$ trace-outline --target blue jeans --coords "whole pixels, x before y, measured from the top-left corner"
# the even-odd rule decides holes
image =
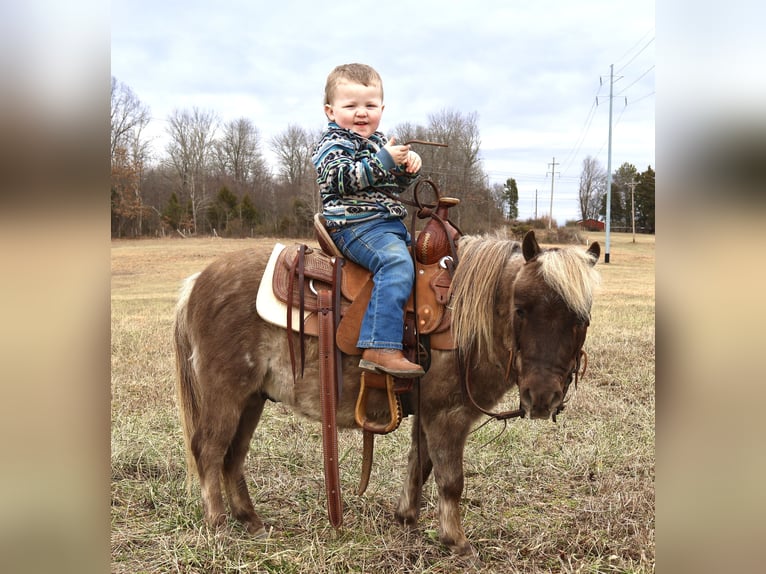
[[[372,272],[374,285],[372,291],[371,298],[363,319],[357,344],[358,348],[378,348],[403,349],[402,345],[405,307],[411,293],[414,282],[414,267],[411,255],[407,248],[411,241],[410,235],[401,219],[379,219],[343,227],[331,233],[332,238],[345,257]]]

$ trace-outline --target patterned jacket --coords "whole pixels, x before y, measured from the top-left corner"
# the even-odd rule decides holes
[[[341,128],[334,122],[330,122],[322,138],[315,148],[312,159],[318,175],[317,179],[323,205],[323,214],[326,219],[328,229],[378,218],[403,218],[408,214],[405,206],[399,201],[385,194],[381,190],[397,195],[406,190],[419,175],[407,174],[402,167],[396,167],[388,151],[384,149],[387,139],[378,131],[367,139],[349,130]]]

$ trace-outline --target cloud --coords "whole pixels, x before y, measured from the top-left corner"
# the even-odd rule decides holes
[[[506,179],[506,163],[490,163],[495,156],[507,155],[536,165],[544,178],[546,161],[575,151],[594,99],[599,94],[601,103],[578,155],[605,153],[607,89],[599,88],[599,78],[608,76],[610,63],[627,62],[640,48],[635,42],[653,37],[654,5],[648,0],[633,3],[593,0],[584,3],[540,2],[517,5],[498,0],[483,2],[479,9],[462,3],[429,0],[408,4],[394,3],[374,12],[346,0],[327,5],[308,2],[285,2],[268,5],[237,1],[218,8],[199,1],[161,3],[118,0],[112,7],[112,74],[130,86],[141,100],[150,106],[157,124],[150,129],[162,139],[163,121],[174,108],[211,108],[224,120],[246,117],[252,120],[267,140],[293,124],[314,130],[324,126],[321,101],[326,74],[337,64],[359,60],[373,65],[383,76],[387,105],[381,128],[388,133],[401,123],[427,124],[429,115],[448,109],[477,114],[488,171],[493,179]],[[622,128],[631,126],[633,164],[654,164],[653,97],[647,98],[643,107],[624,110]],[[653,65],[653,50],[647,50],[625,68],[623,87]],[[653,72],[625,93],[632,98],[652,92]]]

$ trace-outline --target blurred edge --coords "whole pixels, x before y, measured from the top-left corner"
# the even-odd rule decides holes
[[[5,2],[0,9],[0,268],[0,461],[0,572],[109,572],[110,565],[109,468],[109,339],[109,4],[101,2],[33,2]]]
[[[763,20],[764,7],[738,1],[702,7],[687,2],[657,5],[657,235],[657,422],[657,477],[656,516],[657,564],[661,571],[682,572],[761,571],[761,541],[766,539],[766,498],[762,487],[766,461],[764,418],[760,411],[766,395],[761,359],[766,351],[763,323],[766,317],[764,248],[766,244],[766,81],[757,56],[766,53],[766,40],[756,23]]]

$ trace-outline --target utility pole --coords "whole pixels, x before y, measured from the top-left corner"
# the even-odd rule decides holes
[[[610,68],[609,113],[608,144],[607,186],[606,211],[606,225],[605,230],[606,234],[605,243],[605,257],[604,261],[608,264],[610,261],[610,244],[611,210],[611,194],[612,174],[611,170],[612,148],[612,116],[613,84],[613,63]]]
[[[632,242],[635,243],[635,218],[634,195],[634,190],[638,182],[637,183],[634,178],[632,181],[627,184],[630,188],[631,192],[631,208],[632,230]]]
[[[535,193],[535,219],[539,218],[538,217],[538,191],[536,188]]]
[[[555,161],[555,157],[554,155],[552,163],[548,164],[548,165],[552,166],[551,177],[551,186],[550,209],[550,215],[548,229],[550,230],[552,225],[553,215],[553,194],[554,190],[555,170],[555,166],[560,164]]]

